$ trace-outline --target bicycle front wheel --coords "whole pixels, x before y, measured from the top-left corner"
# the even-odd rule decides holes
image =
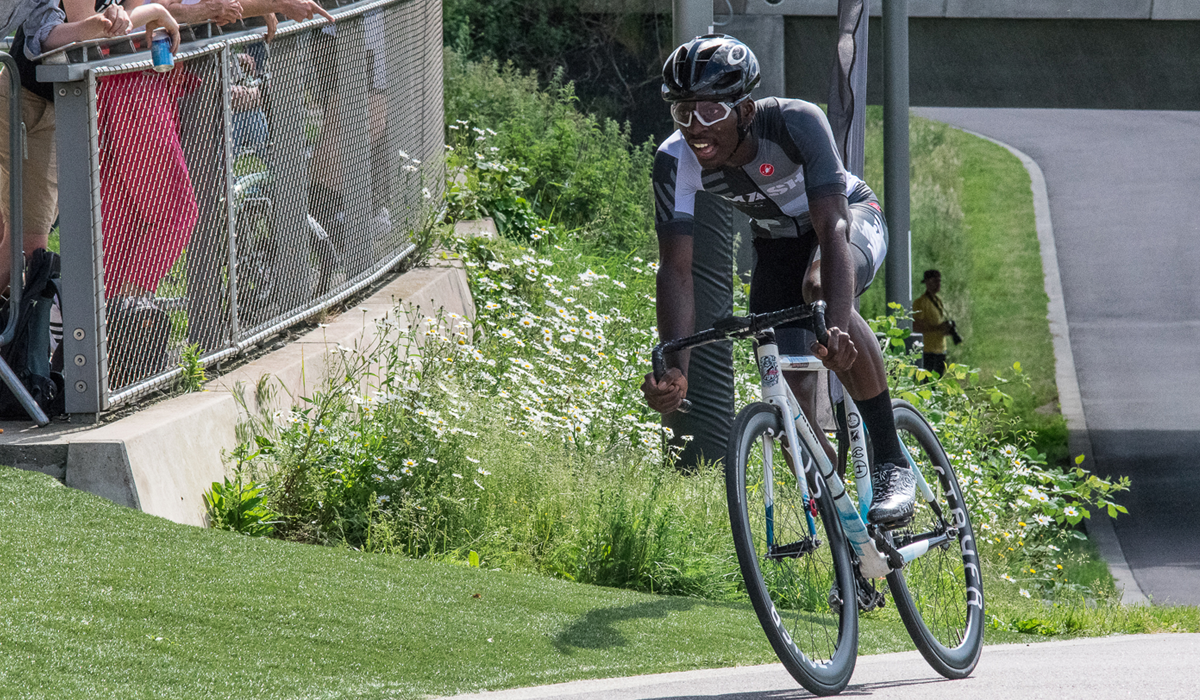
[[[980,564],[970,519],[960,486],[947,456],[931,427],[920,413],[908,402],[894,400],[893,407],[896,426],[902,443],[933,492],[934,500],[928,503],[918,491],[914,519],[907,527],[892,531],[893,544],[898,548],[932,538],[941,542],[887,577],[897,609],[917,648],[932,667],[946,678],[962,678],[970,674],[978,661],[982,646],[984,606]]]
[[[725,462],[729,509],[735,547],[745,585],[762,627],[781,662],[803,687],[817,695],[833,695],[845,688],[853,671],[857,654],[858,608],[852,563],[838,518],[829,497],[817,497],[815,510],[806,501],[781,448],[784,433],[778,410],[767,403],[754,403],[742,410],[735,421]],[[766,463],[771,460],[773,500],[767,499]],[[801,444],[794,452],[805,464],[812,459]]]

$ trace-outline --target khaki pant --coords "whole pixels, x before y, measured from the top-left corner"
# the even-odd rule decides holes
[[[27,157],[23,163],[23,230],[29,236],[47,236],[58,214],[58,199],[54,104],[22,88],[20,92],[22,118],[25,124]],[[9,129],[9,111],[10,87],[7,75],[0,74],[0,210],[7,221],[9,217],[9,196],[8,192],[10,176]]]

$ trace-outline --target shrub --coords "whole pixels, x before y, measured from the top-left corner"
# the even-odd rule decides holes
[[[573,237],[580,238],[607,253],[638,251],[645,256],[651,253],[653,215],[649,177],[655,144],[632,145],[627,127],[579,112],[573,86],[556,75],[546,90],[539,90],[536,78],[490,61],[472,63],[447,50],[445,101],[448,144],[451,148],[449,186],[453,217],[497,212],[518,241],[536,227],[532,219],[556,224]],[[459,202],[469,196],[477,199],[469,208]],[[513,216],[527,218],[510,227],[506,224]]]

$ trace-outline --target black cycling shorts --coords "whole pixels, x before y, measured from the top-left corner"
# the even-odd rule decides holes
[[[819,247],[816,235],[811,233],[797,238],[755,238],[756,261],[751,281],[749,308],[750,313],[766,313],[806,303],[803,297],[803,283],[806,272],[819,255]],[[849,240],[851,260],[855,273],[855,297],[860,296],[872,283],[877,267],[864,229],[878,227],[885,239],[887,235],[881,212],[877,204],[872,201],[849,205],[851,231]],[[787,328],[791,324],[785,324],[779,328]],[[793,347],[792,352],[800,351]]]

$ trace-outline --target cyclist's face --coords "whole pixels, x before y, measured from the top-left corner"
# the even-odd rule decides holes
[[[749,99],[728,111],[724,118],[716,118],[722,116],[724,109],[714,109],[711,103],[681,103],[674,106],[673,113],[691,116],[690,123],[686,126],[676,122],[688,145],[693,151],[702,167],[709,168],[719,167],[727,162],[733,155],[738,145],[737,125],[739,113],[744,121],[748,117],[747,112],[752,110],[753,104]],[[699,113],[694,112],[699,107]]]

